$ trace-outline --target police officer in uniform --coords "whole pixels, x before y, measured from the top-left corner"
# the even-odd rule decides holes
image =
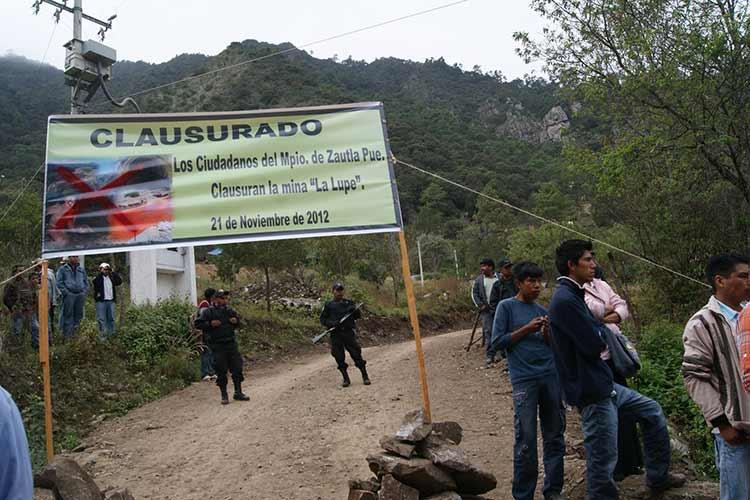
[[[348,351],[355,365],[361,371],[364,385],[370,385],[370,380],[365,367],[366,363],[361,354],[361,348],[356,339],[355,332],[355,321],[361,318],[361,314],[353,301],[344,298],[344,285],[336,282],[332,287],[334,299],[326,303],[320,316],[320,323],[327,328],[335,328],[331,333],[331,352],[343,377],[342,387],[348,387],[351,383],[347,370],[348,366],[345,360],[345,350]]]
[[[209,346],[213,354],[214,368],[217,378],[216,383],[221,393],[221,403],[225,405],[229,403],[227,388],[228,379],[227,372],[231,372],[234,389],[233,400],[246,401],[250,399],[242,391],[241,383],[244,379],[242,358],[239,352],[235,334],[240,322],[239,315],[232,309],[228,307],[227,292],[218,289],[213,296],[212,303],[209,307],[201,309],[199,316],[194,323],[196,327],[204,332],[205,341]]]

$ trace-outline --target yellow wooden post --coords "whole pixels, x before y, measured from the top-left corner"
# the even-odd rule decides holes
[[[43,377],[44,398],[45,412],[45,425],[46,453],[48,462],[54,457],[53,436],[52,411],[49,354],[49,299],[48,276],[48,262],[44,259],[41,264],[40,289],[38,300],[39,322],[39,354]]]
[[[407,246],[404,231],[399,231],[399,238],[401,254],[402,270],[407,299],[409,314],[415,340],[423,404],[425,418],[428,423],[432,421],[427,378],[425,362],[422,343],[413,285],[411,277]]]

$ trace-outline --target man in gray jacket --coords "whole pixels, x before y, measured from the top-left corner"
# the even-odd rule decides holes
[[[84,306],[88,289],[88,283],[85,271],[79,263],[78,256],[69,256],[68,261],[59,268],[57,274],[57,286],[61,296],[62,308],[61,315],[61,319],[63,334],[66,339],[72,338],[80,325],[84,312]]]
[[[682,369],[685,385],[690,396],[700,408],[707,423],[713,430],[717,468],[720,475],[720,500],[747,500],[750,496],[750,393],[743,390],[739,367],[739,354],[737,346],[738,320],[742,302],[750,300],[750,257],[736,254],[722,254],[711,258],[707,264],[706,277],[713,290],[713,294],[706,305],[693,316],[686,325],[683,336],[684,350]]]
[[[495,311],[497,304],[497,293],[493,295],[493,291],[499,279],[498,275],[495,271],[495,264],[492,259],[486,258],[480,261],[480,274],[475,280],[472,290],[472,300],[474,304],[478,309],[478,313],[482,324],[483,344],[486,348],[486,353],[487,359],[484,367],[489,367],[494,361],[494,351],[491,344],[492,329]]]

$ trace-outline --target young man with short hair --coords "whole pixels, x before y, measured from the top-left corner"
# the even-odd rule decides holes
[[[618,499],[618,490],[613,477],[618,455],[617,448],[618,411],[632,415],[640,423],[644,444],[647,484],[655,494],[685,483],[685,476],[669,473],[670,457],[670,442],[666,420],[659,404],[635,391],[614,383],[612,371],[604,360],[608,354],[608,348],[600,331],[606,327],[596,320],[586,306],[583,285],[593,280],[596,266],[591,241],[566,240],[556,250],[556,267],[561,275],[551,301],[549,312],[553,351],[560,380],[566,401],[580,412],[587,462],[587,489],[590,500]]]
[[[542,289],[543,269],[531,262],[519,262],[513,268],[513,274],[519,291],[516,296],[498,303],[493,325],[492,343],[494,347],[507,351],[508,366],[513,393],[515,438],[514,451],[514,469],[512,491],[514,500],[533,500],[538,476],[537,437],[537,412],[542,431],[545,476],[542,492],[546,500],[560,499],[564,481],[565,427],[565,416],[553,353],[549,345],[547,310],[536,302]]]
[[[244,379],[242,358],[237,345],[235,330],[239,327],[240,319],[236,311],[228,307],[228,293],[223,290],[217,290],[213,296],[213,302],[211,306],[204,308],[195,323],[196,327],[203,331],[214,358],[214,367],[217,377],[216,384],[220,388],[221,404],[225,405],[229,403],[227,388],[228,379],[227,372],[231,372],[234,389],[233,400],[248,401],[249,397],[242,392],[241,384]]]
[[[682,371],[686,388],[691,397],[700,408],[707,423],[712,428],[715,446],[716,464],[720,477],[720,500],[747,500],[750,496],[750,394],[743,390],[738,345],[738,320],[742,303],[750,299],[750,257],[737,254],[722,254],[709,258],[706,270],[706,278],[713,291],[708,303],[689,320],[683,334],[684,353]],[[746,319],[743,313],[741,320],[744,324]]]
[[[492,328],[495,310],[497,303],[496,299],[497,293],[495,286],[500,279],[495,271],[495,264],[493,260],[489,258],[485,258],[480,261],[480,273],[475,280],[472,289],[472,301],[477,308],[482,327],[483,342],[486,352],[486,361],[484,367],[487,368],[494,362],[494,352],[491,345]],[[495,301],[492,300],[494,292],[495,296]]]

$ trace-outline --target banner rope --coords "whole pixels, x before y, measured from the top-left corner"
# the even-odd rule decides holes
[[[1,286],[11,281],[17,277],[22,275],[32,270],[38,266],[41,265],[42,260],[40,260],[36,262],[36,263],[20,272],[16,274],[1,282],[0,281],[0,286]]]
[[[642,256],[621,248],[592,236],[576,229],[550,219],[514,205],[508,202],[483,193],[442,176],[401,160],[392,155],[394,163],[400,164],[419,172],[428,175],[466,191],[470,192],[521,213],[592,241],[607,247],[611,249],[672,274],[698,284],[704,287],[711,288],[708,284]]]

